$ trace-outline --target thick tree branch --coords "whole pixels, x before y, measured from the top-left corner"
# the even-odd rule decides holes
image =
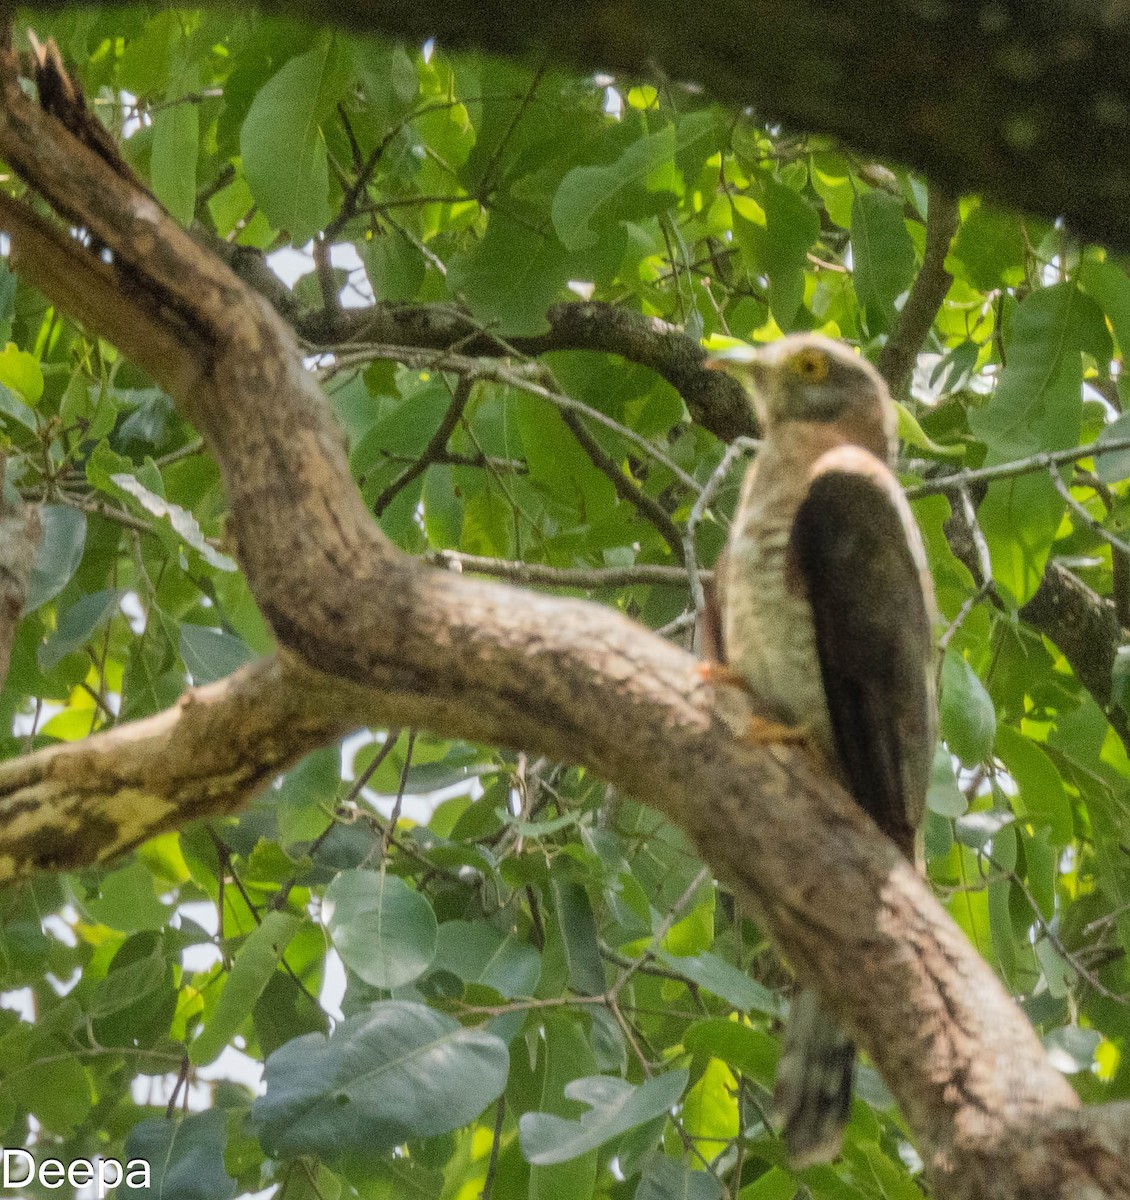
[[[596,301],[562,303],[551,306],[546,315],[550,329],[543,335],[496,338],[452,305],[381,305],[366,309],[344,311],[339,317],[319,312],[300,317],[295,323],[296,332],[313,346],[342,347],[351,343],[381,343],[442,351],[454,347],[467,356],[496,357],[518,352],[534,357],[555,350],[578,349],[616,354],[654,370],[681,394],[693,419],[724,441],[757,433],[752,411],[741,385],[726,373],[708,370],[703,365],[707,353],[681,330],[665,321]]]
[[[346,702],[340,685],[274,658],[263,660],[218,683],[187,692],[174,707],[154,717],[131,723],[81,741],[59,745],[0,764],[0,882],[41,869],[75,870],[116,857],[146,839],[200,817],[225,815],[241,808],[276,775],[312,749],[339,738],[360,724],[358,704]]]
[[[600,69],[704,84],[714,96],[803,130],[835,134],[858,150],[916,167],[954,192],[977,191],[1048,218],[1064,215],[1081,235],[1130,250],[1130,173],[1124,153],[1130,126],[1130,13],[1114,0],[965,5],[915,0],[858,0],[851,4],[812,0],[750,0],[738,7],[708,0],[673,0],[660,6],[645,0],[580,0],[567,6],[546,5],[537,0],[472,0],[455,7],[441,0],[392,5],[366,0],[265,0],[265,10],[421,42],[432,36],[449,47],[472,47],[585,70]],[[65,7],[69,0],[38,0],[43,10]]]
[[[161,383],[203,434],[223,473],[241,565],[293,668],[269,662],[188,698],[168,714],[71,746],[0,765],[0,863],[23,870],[35,862],[27,823],[37,806],[57,805],[53,828],[79,838],[75,792],[88,771],[117,772],[122,788],[101,799],[82,850],[95,859],[144,835],[147,810],[162,824],[229,809],[308,746],[377,719],[578,761],[675,820],[791,961],[803,983],[815,986],[872,1057],[901,1103],[938,1191],[949,1197],[1129,1197],[1127,1106],[1081,1112],[1073,1089],[1051,1065],[1028,1022],[916,873],[854,803],[793,747],[758,748],[740,737],[749,713],[740,694],[711,691],[689,655],[608,609],[433,570],[398,553],[377,529],[352,483],[342,439],[284,321],[102,161],[28,102],[11,75],[3,80],[0,155],[54,206],[83,206],[83,223],[110,253],[112,267],[12,200],[0,205],[15,264],[56,302],[123,346]],[[272,722],[257,715],[270,674],[277,674]],[[315,714],[295,691],[316,695]]]

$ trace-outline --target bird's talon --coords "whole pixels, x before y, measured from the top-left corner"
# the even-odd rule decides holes
[[[756,745],[775,744],[798,745],[810,750],[814,749],[811,729],[806,725],[790,725],[761,715],[752,715],[745,736],[748,741]]]
[[[694,673],[704,682],[716,687],[734,687],[749,693],[750,688],[746,678],[726,665],[715,660],[705,660],[698,663],[694,669]]]

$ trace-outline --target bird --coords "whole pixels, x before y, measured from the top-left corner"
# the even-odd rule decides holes
[[[751,398],[763,439],[745,476],[726,548],[716,569],[712,656],[729,682],[738,682],[766,707],[771,716],[754,717],[748,736],[757,742],[801,741],[908,858],[914,859],[937,736],[933,590],[919,531],[893,469],[897,410],[876,368],[848,346],[817,334],[795,334],[757,348],[741,345],[708,357],[705,365],[737,376]],[[856,1048],[813,991],[801,989],[792,1000],[775,1086],[773,1113],[794,1169],[831,1160],[839,1153],[849,1110]]]

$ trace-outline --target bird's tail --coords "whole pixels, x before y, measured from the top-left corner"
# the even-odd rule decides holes
[[[776,1079],[773,1114],[786,1145],[791,1165],[795,1168],[830,1161],[839,1153],[843,1130],[849,1115],[855,1046],[826,1011],[814,991],[801,990],[792,1002]]]

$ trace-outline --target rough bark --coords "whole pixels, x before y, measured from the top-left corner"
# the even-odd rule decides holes
[[[550,329],[543,335],[502,338],[483,331],[481,326],[448,305],[378,303],[370,309],[322,311],[297,315],[293,322],[297,333],[312,345],[327,348],[372,343],[444,351],[455,346],[466,356],[496,357],[516,352],[533,356],[556,350],[584,350],[616,354],[652,369],[680,392],[693,419],[725,442],[740,436],[756,436],[757,424],[741,385],[729,375],[703,367],[707,352],[680,329],[662,320],[601,302],[571,302],[552,305],[546,315]],[[256,268],[253,278],[262,278]]]
[[[376,528],[351,481],[342,440],[283,319],[106,164],[26,99],[7,64],[0,115],[0,155],[57,210],[80,222],[113,257],[109,264],[19,202],[0,198],[0,225],[10,235],[15,266],[57,303],[117,344],[155,377],[202,432],[223,471],[241,564],[284,649],[281,658],[189,695],[168,714],[0,766],[0,864],[11,874],[45,861],[58,865],[99,858],[190,817],[232,810],[279,768],[355,723],[409,724],[580,762],[677,821],[789,958],[803,982],[818,988],[874,1060],[901,1103],[940,1194],[952,1197],[1127,1197],[1128,1106],[1082,1111],[1070,1085],[1052,1068],[1027,1020],[916,874],[850,799],[818,774],[796,747],[756,748],[734,735],[748,716],[742,697],[705,684],[690,656],[610,610],[578,601],[541,596],[427,567],[398,553]],[[38,860],[31,839],[37,811],[56,834]]]
[[[266,0],[268,11],[421,41],[431,36],[452,47],[473,47],[591,70],[597,69],[702,83],[719,99],[756,108],[758,114],[809,131],[835,134],[858,150],[913,165],[956,192],[975,190],[1048,218],[1065,215],[1078,233],[1122,249],[1130,249],[1130,170],[1124,150],[1130,127],[1130,10],[1116,0],[1041,0],[1023,5],[996,0],[969,5],[946,0],[749,0],[737,6],[720,0],[581,0],[562,6],[527,0],[472,0],[456,5],[437,0],[379,4],[372,0]],[[62,7],[66,0],[38,0],[41,10]]]

